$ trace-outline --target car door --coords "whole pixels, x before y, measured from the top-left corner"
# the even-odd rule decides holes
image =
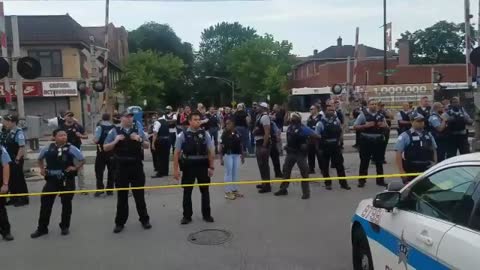
[[[450,269],[474,270],[479,269],[480,263],[480,194],[480,189],[477,185],[475,192],[472,193],[468,192],[464,197],[464,202],[462,206],[458,211],[459,215],[455,221],[456,225],[451,229],[447,233],[442,240],[437,254],[438,260],[443,263],[450,266]]]
[[[437,260],[437,252],[441,241],[447,232],[455,226],[453,222],[455,206],[462,200],[465,193],[476,185],[477,177],[480,172],[480,166],[457,166],[444,168],[428,174],[417,180],[402,192],[402,200],[398,207],[390,212],[384,211],[379,224],[383,231],[382,240],[389,251],[389,255],[375,262],[375,269],[450,269],[442,262]]]

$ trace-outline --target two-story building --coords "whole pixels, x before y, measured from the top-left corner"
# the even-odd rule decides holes
[[[79,120],[87,127],[92,126],[87,108],[87,97],[77,92],[77,82],[88,77],[88,69],[89,61],[81,50],[89,50],[91,42],[91,37],[97,35],[94,31],[90,32],[88,28],[82,26],[68,15],[28,16],[18,16],[18,22],[21,56],[30,56],[35,58],[40,62],[42,69],[41,76],[34,80],[24,80],[23,86],[26,115],[36,115],[46,118],[52,117],[62,110],[70,110],[74,112]],[[112,57],[108,65],[110,86],[113,90],[120,76],[121,68],[121,60],[128,51],[128,47],[122,49],[122,58],[118,57],[116,52],[111,53]],[[12,46],[11,21],[8,15],[6,21],[7,39],[8,49],[11,56]],[[95,113],[101,106],[102,100],[101,96],[92,100],[91,108]],[[102,110],[114,109],[116,99],[108,98],[110,104]],[[0,85],[0,98],[5,96],[3,80]],[[96,45],[102,47],[104,38],[95,41]],[[1,106],[6,106],[4,97],[1,101]],[[11,85],[16,83],[10,79],[10,80]],[[109,92],[108,96],[112,96]]]

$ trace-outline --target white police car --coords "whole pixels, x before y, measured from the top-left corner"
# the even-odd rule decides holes
[[[359,205],[352,220],[351,234],[353,254],[353,264],[355,270],[429,269],[447,269],[476,270],[480,269],[480,153],[476,153],[454,157],[444,161],[434,166],[405,186],[399,182],[390,184],[387,191],[380,193],[373,199],[363,200]]]

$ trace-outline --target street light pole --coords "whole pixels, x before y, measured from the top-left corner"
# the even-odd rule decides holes
[[[387,33],[386,29],[387,25],[387,5],[386,0],[383,0],[383,17],[384,21],[383,25],[384,43],[384,84],[386,85],[388,81],[387,68]]]

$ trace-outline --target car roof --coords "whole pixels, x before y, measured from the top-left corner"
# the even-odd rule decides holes
[[[424,173],[425,174],[432,172],[430,171],[435,171],[439,168],[446,166],[455,164],[469,162],[467,163],[476,162],[480,163],[480,153],[470,153],[472,154],[468,154],[456,156],[445,160],[433,166]]]

